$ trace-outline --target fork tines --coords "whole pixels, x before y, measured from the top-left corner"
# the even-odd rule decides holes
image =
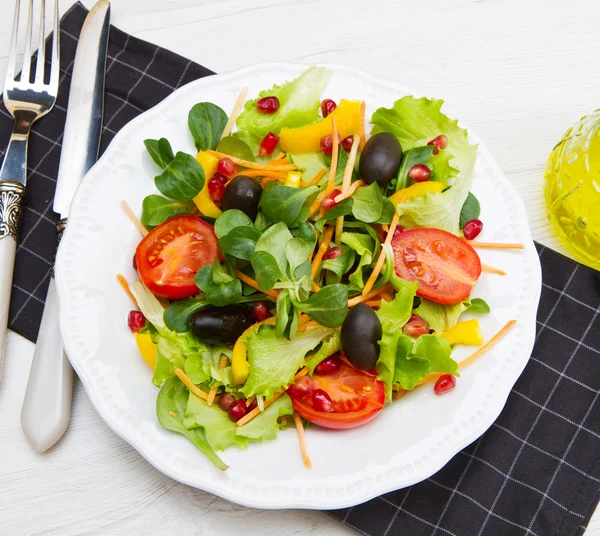
[[[45,33],[46,27],[45,22],[46,0],[39,0],[40,6],[40,12],[38,43],[38,54],[36,64],[34,83],[30,83],[31,73],[31,46],[33,34],[34,0],[28,0],[28,9],[27,24],[25,28],[25,47],[20,77],[16,73],[17,51],[17,42],[19,34],[19,22],[21,7],[21,0],[16,0],[12,32],[5,81],[5,90],[14,89],[24,89],[43,90],[55,95],[58,88],[59,70],[59,29],[58,0],[54,3],[54,15],[52,45],[50,57],[50,66],[49,83],[44,83],[46,57],[45,42]]]

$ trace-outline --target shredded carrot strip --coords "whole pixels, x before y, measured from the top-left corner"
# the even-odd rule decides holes
[[[210,390],[207,397],[207,403],[210,407],[212,405],[215,400],[215,399],[217,392],[217,387],[214,387],[210,389]]]
[[[339,148],[339,142],[335,118],[332,115],[332,157],[330,171],[326,191],[331,192],[334,187],[335,179],[337,168]]]
[[[321,288],[317,283],[313,282],[312,287],[313,292],[318,292],[322,289]]]
[[[360,146],[361,152],[366,144],[365,127],[365,112],[366,106],[365,101],[362,101],[360,108]]]
[[[335,203],[339,203],[348,198],[352,196],[358,188],[366,184],[361,180],[357,180],[350,185],[348,189],[334,198]]]
[[[287,176],[287,172],[283,171],[263,170],[245,170],[240,172],[235,176],[239,176],[241,175],[249,177],[268,177],[285,179]]]
[[[459,369],[464,367],[470,364],[479,358],[497,344],[517,322],[515,319],[511,320],[487,342],[476,351],[457,365]],[[443,373],[431,373],[415,385],[420,385],[436,379],[443,375]]]
[[[353,171],[358,149],[359,140],[358,136],[354,136],[353,142],[345,168],[342,183],[342,195],[349,190],[351,184],[352,172]],[[336,220],[336,229],[335,234],[337,242],[341,242],[341,235],[343,231],[344,216],[339,216]]]
[[[217,368],[221,370],[226,367],[229,360],[229,359],[226,355],[222,355]]]
[[[310,469],[312,465],[311,466],[311,461],[307,451],[304,430],[301,419],[298,414],[294,411],[293,417],[297,430],[301,453],[304,464],[306,468]]]
[[[318,270],[322,261],[323,256],[327,250],[331,241],[334,229],[329,225],[324,232],[321,244],[314,259],[312,263],[311,272],[311,279],[315,280]]]
[[[321,205],[321,203],[329,193],[326,188],[319,194],[311,206],[309,210],[309,218],[312,218],[316,213],[319,209]]]
[[[316,174],[314,178],[309,182],[305,184],[301,182],[302,183],[300,183],[302,187],[312,186],[318,184],[318,183],[326,173],[328,171],[324,168]]]
[[[248,87],[244,87],[241,91],[236,100],[234,106],[221,136],[221,139],[229,135],[233,127],[235,121],[237,117],[242,106],[248,91]]]
[[[297,166],[293,164],[280,164],[279,161],[267,163],[258,163],[244,160],[227,154],[212,150],[207,150],[206,152],[218,158],[229,158],[235,163],[239,165],[250,169],[271,170],[287,171],[296,169]]]
[[[386,233],[388,233],[389,229],[389,226],[386,224],[382,224],[381,226],[382,230]]]
[[[285,158],[286,153],[284,152],[280,152],[271,160],[274,161],[281,160]]]
[[[244,282],[253,288],[262,292],[264,292],[260,288],[257,282],[242,272],[236,269],[236,274],[240,280]],[[271,290],[263,293],[273,299],[276,300],[279,294],[278,290]]]
[[[369,300],[364,302],[362,302],[371,307],[379,307],[381,303],[381,300]]]
[[[393,299],[391,295],[387,292],[383,292],[382,294],[381,292],[381,299],[385,301],[390,301]]]
[[[481,242],[466,240],[466,242],[474,248],[491,249],[517,249],[521,250],[525,248],[524,244],[518,243],[501,243]]]
[[[390,290],[389,283],[372,290],[365,295],[359,295],[348,300],[348,307],[350,308],[362,302],[366,301],[375,296],[379,294]]]
[[[279,180],[281,180],[285,177],[265,177],[261,180],[260,185],[263,189],[264,189],[267,184],[272,181]]]
[[[482,269],[482,271],[499,275],[507,275],[505,271],[493,267],[482,263],[481,265]]]
[[[318,327],[321,325],[317,322],[312,320],[310,321],[305,323],[298,327],[297,332],[301,333],[305,331],[310,327]]]
[[[174,372],[177,376],[184,384],[193,394],[207,401],[208,396],[205,392],[198,388],[185,373],[182,369],[176,368]]]
[[[119,274],[116,275],[117,279],[125,291],[136,307],[138,306],[135,298],[131,291],[128,283],[126,279],[123,275]]]
[[[240,427],[248,422],[253,418],[260,413],[260,408],[256,407],[235,423]],[[264,402],[264,407],[265,409],[270,405],[278,398],[283,394],[283,390],[279,392],[276,392],[270,400]],[[295,375],[294,380],[296,380],[300,377],[306,375],[309,371],[308,367],[304,367]]]
[[[397,400],[403,396],[405,393],[406,395],[406,390],[402,389],[396,391],[393,396],[393,400]]]
[[[146,236],[148,233],[148,231],[134,213],[129,206],[126,201],[122,200],[121,204],[124,210],[127,215],[138,229],[143,236]]]
[[[369,293],[373,286],[383,266],[386,256],[386,251],[382,248],[380,255],[373,270],[362,291],[363,296]],[[396,211],[393,218],[388,232],[384,244],[387,245],[390,243],[398,223],[399,215]]]

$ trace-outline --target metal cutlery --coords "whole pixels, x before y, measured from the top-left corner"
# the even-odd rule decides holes
[[[14,17],[3,96],[5,106],[14,119],[14,126],[0,173],[0,378],[2,373],[13,272],[27,179],[27,153],[28,139],[32,124],[51,110],[55,103],[58,89],[59,71],[58,4],[55,3],[52,47],[50,57],[49,83],[45,83],[46,63],[44,34],[45,30],[45,0],[41,4],[40,29],[38,43],[38,54],[33,83],[31,79],[31,45],[33,30],[33,0],[29,1],[27,24],[26,28],[24,58],[20,76],[16,79],[16,63],[20,5],[20,0],[17,0]]]
[[[73,70],[53,210],[61,216],[57,226],[59,241],[66,225],[72,199],[83,177],[97,160],[102,126],[104,91],[104,80],[109,30],[110,4],[108,0],[100,0],[91,9],[82,27],[76,52]],[[37,452],[43,452],[49,448],[63,435],[70,418],[73,371],[64,352],[59,328],[57,298],[54,277],[51,277],[21,416],[22,429],[29,442]]]

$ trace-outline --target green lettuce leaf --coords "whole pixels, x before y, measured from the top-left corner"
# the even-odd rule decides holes
[[[311,376],[318,364],[331,355],[341,350],[342,348],[340,333],[337,330],[323,340],[321,345],[316,353],[305,361],[305,364],[309,369]]]
[[[329,81],[331,73],[323,68],[314,66],[307,70],[294,80],[260,92],[258,98],[269,96],[274,96],[278,98],[280,103],[279,109],[274,114],[266,114],[257,110],[256,105],[257,99],[246,102],[243,110],[236,122],[237,127],[261,138],[269,132],[278,134],[283,126],[293,128],[316,122],[319,118],[319,107],[321,99],[321,94]]]
[[[423,318],[436,333],[441,335],[441,333],[450,329],[457,323],[461,314],[470,308],[471,302],[467,300],[454,305],[444,305],[436,303],[426,299],[422,298],[419,306],[413,312]]]
[[[306,354],[315,348],[326,337],[332,334],[334,330],[323,327],[308,328],[305,332],[296,334],[291,340],[278,336],[274,328],[264,327],[255,332],[251,333],[245,341],[248,348],[249,376],[241,391],[246,398],[255,395],[270,399],[276,391],[280,391],[292,383],[296,371],[303,366]]]
[[[432,156],[428,163],[432,165],[435,180],[447,184],[454,182],[450,188],[443,192],[411,198],[397,207],[400,217],[399,224],[407,228],[422,227],[432,227],[439,228],[458,234],[460,213],[470,189],[477,147],[469,143],[467,131],[459,126],[457,121],[451,119],[441,112],[442,100],[422,98],[416,99],[410,95],[397,100],[391,109],[380,108],[374,113],[371,121],[374,125],[373,134],[380,132],[391,132],[398,138],[404,150],[426,145],[430,140],[441,134],[448,136],[448,147],[437,155]]]
[[[411,316],[413,302],[418,284],[414,282],[403,281],[403,285],[398,289],[393,301],[382,300],[380,307],[376,313],[382,325],[383,336],[379,342],[380,348],[380,355],[376,367],[378,374],[378,379],[384,382],[387,400],[391,402],[392,387],[394,380],[395,366],[398,341],[402,333],[402,328]]]
[[[261,442],[275,439],[278,431],[281,427],[277,421],[280,416],[290,415],[294,412],[291,400],[287,394],[282,395],[262,412],[245,425],[239,426],[229,419],[227,412],[223,411],[216,403],[210,406],[203,400],[190,393],[183,422],[184,427],[189,431],[202,430],[210,446],[215,450],[223,450],[234,444],[244,449],[251,440]]]

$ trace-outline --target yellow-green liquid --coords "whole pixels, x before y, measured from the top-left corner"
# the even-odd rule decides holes
[[[578,261],[600,270],[600,109],[583,118],[567,131],[559,143],[555,146],[548,160],[545,172],[545,196],[550,218],[559,235],[571,250]]]

